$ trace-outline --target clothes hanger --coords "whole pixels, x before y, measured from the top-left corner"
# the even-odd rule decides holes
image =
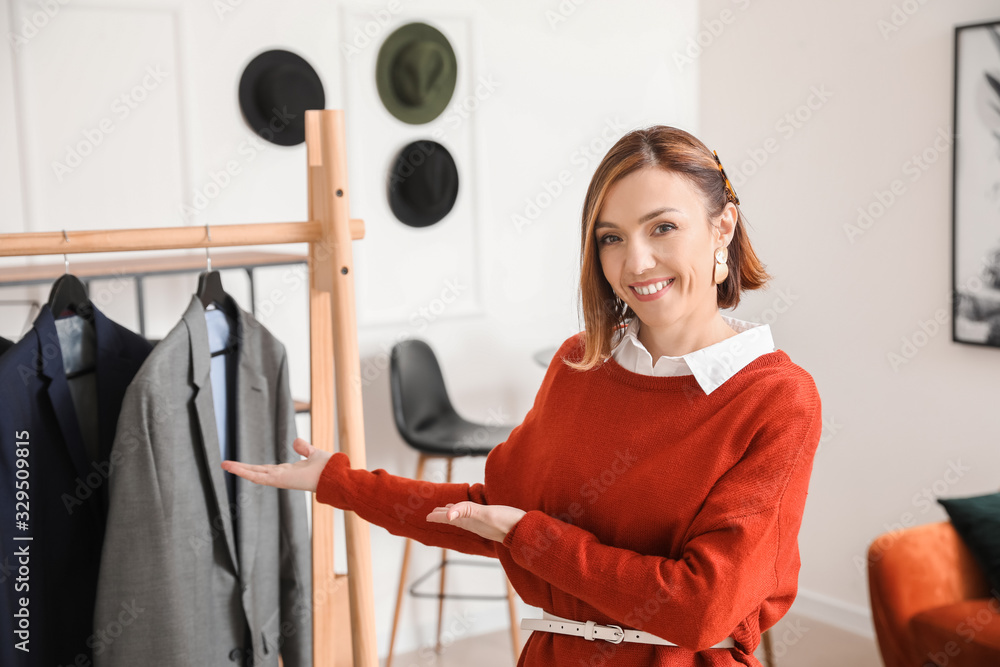
[[[238,323],[238,315],[234,300],[225,291],[222,285],[220,272],[212,270],[209,246],[206,244],[206,270],[200,274],[196,294],[207,311],[212,305],[223,311],[229,318],[233,327]],[[235,342],[220,350],[212,353],[212,357],[234,351],[236,347]],[[210,226],[206,223],[207,241],[211,242]]]
[[[54,318],[58,318],[67,310],[74,312],[92,325],[94,325],[93,306],[90,300],[85,286],[79,278],[69,272],[68,256],[64,252],[65,273],[56,280],[51,288],[47,304]],[[68,237],[63,229],[64,239],[69,242]]]
[[[90,300],[85,286],[79,278],[69,272],[68,256],[64,252],[65,273],[56,280],[51,289],[47,305],[53,316],[58,319],[63,312],[71,311],[94,327],[93,305]],[[96,367],[92,365],[66,375],[66,379],[69,380],[95,372]],[[63,232],[64,240],[68,243],[69,239],[64,229]]]

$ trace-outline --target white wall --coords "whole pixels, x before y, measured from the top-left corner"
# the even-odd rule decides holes
[[[363,367],[367,467],[413,476],[417,457],[398,437],[392,422],[387,373],[388,350],[399,338],[422,337],[437,351],[455,407],[470,420],[519,422],[531,404],[544,370],[531,359],[536,351],[556,345],[583,326],[577,315],[579,219],[586,186],[599,159],[625,131],[646,124],[669,123],[696,132],[697,66],[678,71],[668,55],[694,34],[698,6],[691,0],[603,3],[574,0],[479,2],[446,1],[358,3],[170,0],[49,0],[55,11],[35,21],[40,5],[26,0],[2,0],[2,34],[38,27],[21,49],[0,49],[0,232],[73,230],[303,220],[307,218],[304,146],[289,148],[253,143],[236,105],[236,85],[247,60],[264,48],[291,48],[310,60],[325,84],[328,108],[346,108],[352,216],[365,219],[371,237],[356,243],[359,295],[399,290],[406,275],[386,281],[401,248],[390,245],[394,224],[376,187],[385,169],[383,130],[392,122],[382,107],[364,108],[359,86],[374,87],[374,77],[344,60],[340,41],[366,12],[390,13],[391,23],[373,31],[376,44],[362,48],[366,58],[395,26],[412,17],[462,29],[468,94],[482,75],[498,82],[494,91],[474,103],[460,96],[448,112],[476,106],[460,123],[465,163],[460,224],[473,226],[475,275],[478,282],[476,308],[459,313],[425,297],[358,331]],[[295,397],[308,397],[307,296],[288,268],[262,271],[257,292],[262,321],[289,347]],[[380,528],[371,529],[379,652],[386,651],[404,543]],[[195,274],[147,281],[149,337],[163,336],[179,319],[196,284]],[[447,603],[445,626],[456,629],[452,638],[507,628],[509,618],[502,602]],[[433,643],[436,601],[409,599],[404,607],[397,651]],[[127,326],[137,327],[132,286],[111,281],[91,288],[104,312]],[[80,164],[60,181],[52,166],[109,115],[115,126]],[[192,203],[230,159],[239,161],[241,170],[198,215],[181,215],[179,205]],[[126,118],[113,115],[112,101],[141,83],[147,66],[167,73]],[[468,568],[451,576],[455,591],[504,592],[500,571],[477,582]],[[25,328],[28,308],[0,304],[0,335],[17,338]],[[440,551],[415,545],[410,573],[421,572],[435,563]],[[0,299],[47,299],[48,285],[37,288],[0,289]],[[481,481],[481,459],[455,463],[455,480]],[[223,283],[248,308],[245,278],[226,272]],[[59,257],[0,260],[0,266],[63,260]],[[342,529],[337,537],[339,571],[347,568]],[[559,178],[568,185],[547,200]],[[366,321],[365,302],[359,298],[359,320]],[[308,420],[302,419],[299,431],[308,436]],[[277,288],[282,304],[267,296]],[[304,251],[296,245],[273,249]]]
[[[864,554],[874,537],[899,526],[945,520],[944,510],[921,494],[956,496],[991,492],[998,487],[996,350],[953,343],[946,324],[906,363],[894,368],[889,361],[941,308],[950,314],[950,150],[934,148],[939,131],[951,132],[953,25],[998,17],[990,0],[825,3],[740,1],[473,3],[453,1],[402,3],[389,25],[376,31],[377,41],[408,17],[465,22],[474,33],[469,62],[500,85],[464,119],[470,142],[468,209],[476,233],[480,310],[361,328],[368,466],[412,476],[417,458],[398,438],[391,420],[386,367],[388,349],[399,337],[423,336],[438,352],[454,403],[469,419],[521,420],[543,374],[530,355],[579,329],[575,302],[579,215],[585,187],[599,157],[627,129],[655,122],[682,126],[718,150],[743,202],[756,250],[776,279],[769,291],[747,296],[735,315],[771,322],[777,345],[815,377],[824,402],[825,428],[800,537],[802,569],[796,610],[870,635]],[[207,2],[76,1],[61,5],[21,50],[0,49],[0,233],[306,219],[304,149],[265,145],[248,159],[249,137],[235,102],[236,81],[248,58],[265,47],[288,47],[308,57],[325,81],[328,108],[358,108],[343,92],[366,79],[349,69],[339,48],[347,21],[394,4],[238,3],[220,17]],[[134,84],[145,67],[159,62],[172,73],[64,183],[53,177],[52,164]],[[387,115],[379,108],[348,114],[352,215],[374,225],[394,225],[377,193],[360,186],[379,176],[383,157],[365,152]],[[305,292],[288,289],[287,268],[262,273],[259,302],[275,287],[288,298],[261,318],[290,348],[295,396],[309,394]],[[377,625],[381,653],[386,651],[403,541],[372,527]],[[178,320],[194,284],[194,275],[151,281],[150,336],[162,335]],[[445,610],[462,635],[506,628],[502,603],[452,603]],[[398,651],[433,641],[435,603],[410,598],[404,608]],[[244,170],[199,216],[185,218],[177,213],[228,159],[241,159]],[[897,178],[907,189],[853,244],[844,230]],[[131,287],[106,284],[104,310],[127,326],[136,326]],[[0,33],[19,33],[38,7],[34,2],[3,0]],[[565,169],[572,182],[525,227],[514,223]],[[16,338],[24,329],[27,308],[0,304],[0,335]],[[367,258],[358,278],[377,289],[380,267],[367,239],[354,244]],[[480,583],[456,572],[455,590],[501,589],[498,576]],[[440,552],[417,545],[411,559],[413,573],[431,566]],[[906,161],[926,150],[938,158],[914,181]],[[459,480],[480,481],[481,461],[460,461],[454,472]],[[44,288],[1,290],[0,299],[47,298]],[[246,285],[239,274],[226,274],[226,284],[246,308]],[[439,305],[424,301],[411,304],[410,314]],[[338,536],[338,566],[345,567],[342,531]],[[570,15],[549,23],[561,6]],[[4,266],[33,260],[0,260]]]
[[[770,315],[777,345],[815,377],[824,406],[824,432],[800,535],[802,567],[796,610],[871,635],[865,556],[868,545],[880,534],[907,526],[948,519],[933,498],[994,493],[1000,486],[1000,450],[997,446],[1000,350],[951,342],[951,321],[932,330],[939,310],[951,317],[951,146],[938,136],[952,132],[953,25],[1000,18],[1000,8],[994,0],[816,2],[701,0],[699,21],[704,47],[695,60],[700,69],[700,138],[717,151],[741,198],[757,253],[776,277],[769,292],[748,296],[739,310],[750,316]],[[906,189],[852,242],[845,229],[898,178]],[[925,170],[912,159],[925,153]],[[890,355],[899,355],[905,362],[893,366]]]

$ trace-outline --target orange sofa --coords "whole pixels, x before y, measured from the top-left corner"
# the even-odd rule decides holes
[[[1000,667],[1000,591],[991,590],[985,575],[949,520],[904,529],[880,535],[869,547],[867,557],[870,601],[877,640],[885,667]]]

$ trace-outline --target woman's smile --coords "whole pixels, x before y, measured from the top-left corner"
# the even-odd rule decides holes
[[[661,297],[667,292],[672,285],[675,279],[671,279],[650,284],[635,286],[629,286],[633,293],[640,301],[651,301]]]

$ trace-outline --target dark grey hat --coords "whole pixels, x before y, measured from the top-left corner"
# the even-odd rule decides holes
[[[292,52],[278,49],[266,51],[256,56],[246,67],[241,77],[238,94],[241,111],[247,124],[261,137],[278,145],[289,146],[300,144],[305,140],[305,111],[311,109],[325,109],[325,97],[322,83],[317,73],[307,61]]]
[[[457,168],[451,155],[443,145],[430,140],[417,140],[404,147],[397,156],[390,170],[388,182],[388,198],[391,210],[401,222],[414,227],[425,227],[438,222],[450,212],[457,198],[459,182]]]

